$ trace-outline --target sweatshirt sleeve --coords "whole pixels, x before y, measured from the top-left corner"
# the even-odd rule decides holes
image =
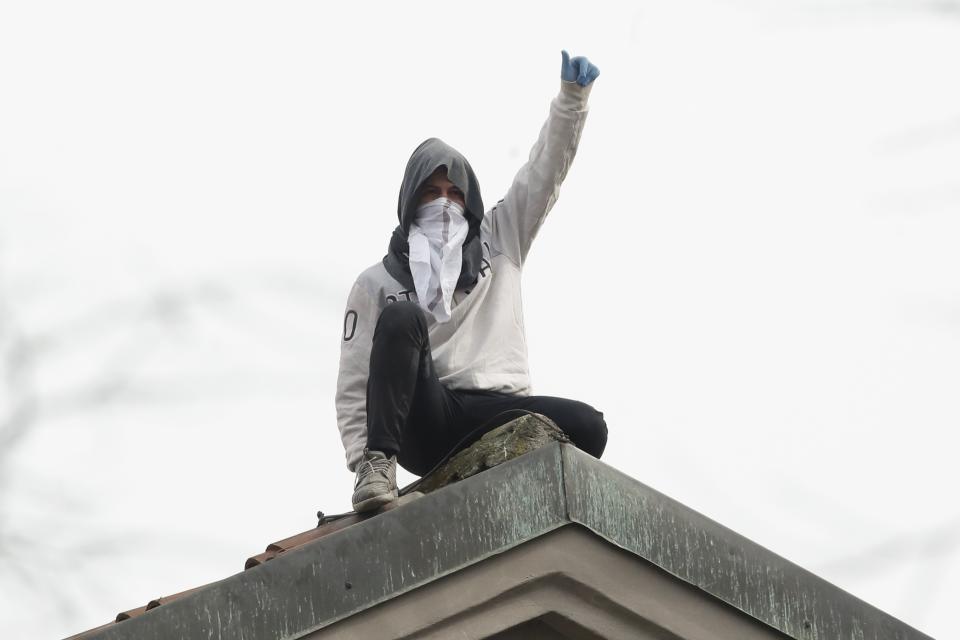
[[[373,333],[378,315],[376,299],[359,278],[350,291],[344,316],[338,379],[335,400],[338,426],[345,450],[347,467],[353,472],[366,445],[367,433],[366,410],[366,390]]]
[[[521,268],[531,244],[541,225],[557,199],[560,187],[575,156],[581,132],[588,110],[587,101],[592,84],[584,87],[574,82],[562,81],[559,95],[552,101],[548,118],[530,152],[528,160],[517,173],[505,197],[490,211],[492,238],[495,248]]]

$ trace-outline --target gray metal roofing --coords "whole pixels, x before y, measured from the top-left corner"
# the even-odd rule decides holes
[[[562,526],[576,523],[752,617],[797,640],[913,640],[929,637],[732,531],[568,445],[553,444],[393,510],[319,538],[243,572],[207,586],[119,624],[111,624],[83,635],[84,639],[124,639],[216,637],[297,638]]]

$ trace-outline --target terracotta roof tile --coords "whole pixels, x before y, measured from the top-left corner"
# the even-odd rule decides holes
[[[325,517],[322,512],[318,513],[318,526],[268,545],[264,552],[250,557],[245,561],[244,570],[250,569],[269,561],[286,552],[374,517],[379,514],[402,506],[422,496],[422,491],[412,490],[419,487],[422,481],[418,481],[406,488],[410,493],[374,512],[363,514],[351,513]],[[533,428],[532,435],[518,439],[520,448],[512,449],[508,458],[518,456],[555,440],[563,442],[568,438],[553,424],[554,434],[545,436],[542,432],[543,417],[532,413],[501,426],[491,433],[501,432],[511,434],[518,430]],[[173,595],[160,597],[150,601],[146,606],[120,612],[112,623],[72,636],[66,640],[81,640],[87,635],[123,621],[138,617],[153,609],[209,586],[203,585]],[[428,492],[443,485],[464,478],[463,474],[447,477],[442,469],[434,475],[437,480],[436,486],[422,490]],[[494,466],[506,460],[498,460],[492,463],[485,458],[485,465],[472,469],[471,474],[481,471],[488,466]]]
[[[82,640],[98,632],[102,631],[117,623],[115,622],[111,622],[95,628],[84,631],[69,637],[64,640]]]
[[[248,558],[245,563],[244,571],[271,560],[281,554],[338,531],[403,505],[419,496],[405,496],[398,501],[388,505],[375,512],[364,514],[352,513],[328,517],[318,512],[319,519],[318,526],[268,545],[264,552]],[[205,588],[211,585],[207,584],[174,594],[153,599],[146,605],[118,613],[114,621],[69,637],[65,640],[81,640],[112,625],[137,617],[151,610]]]

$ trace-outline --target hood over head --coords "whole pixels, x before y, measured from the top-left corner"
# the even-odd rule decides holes
[[[465,215],[470,227],[462,248],[462,268],[457,287],[469,287],[477,281],[482,259],[482,249],[480,239],[480,228],[484,213],[479,184],[471,166],[464,156],[438,138],[429,138],[416,148],[408,161],[400,191],[398,205],[399,226],[393,232],[383,263],[389,274],[411,291],[415,289],[409,266],[409,255],[408,238],[410,226],[415,221],[420,186],[441,166],[447,167],[447,178],[464,193]]]
[[[439,167],[444,166],[447,170],[447,178],[464,192],[465,208],[471,227],[478,226],[483,217],[484,209],[478,181],[470,164],[462,154],[438,138],[430,138],[421,143],[413,152],[407,164],[400,190],[398,205],[398,216],[402,232],[408,233],[411,224],[415,218],[420,187]]]

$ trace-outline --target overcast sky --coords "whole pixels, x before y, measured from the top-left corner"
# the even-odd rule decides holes
[[[314,526],[316,510],[347,511],[352,485],[336,426],[333,400],[343,308],[355,275],[381,258],[396,220],[396,198],[407,156],[426,137],[439,136],[470,158],[489,206],[501,198],[535,138],[559,85],[560,48],[589,57],[600,69],[577,159],[526,263],[524,300],[534,392],[582,399],[603,411],[611,431],[605,461],[933,636],[949,637],[960,592],[960,513],[955,429],[960,425],[960,87],[960,6],[949,2],[651,0],[626,3],[454,3],[0,2],[0,347],[3,358],[0,428],[20,436],[0,443],[0,637],[57,638],[105,623],[121,611],[234,573],[269,543]]]

